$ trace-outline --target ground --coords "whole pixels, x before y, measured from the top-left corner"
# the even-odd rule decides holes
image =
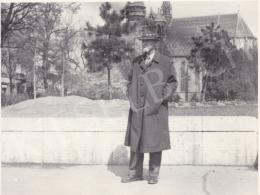
[[[5,117],[72,117],[105,117],[126,116],[128,112],[129,106],[128,101],[116,99],[112,100],[93,100],[82,97],[76,96],[70,96],[66,97],[47,97],[39,98],[35,100],[31,99],[20,103],[2,108],[2,116]],[[172,102],[169,106],[169,114],[177,116],[245,116],[252,116],[257,117],[257,104],[253,103],[249,104],[241,103],[243,104],[236,104],[236,103],[229,105],[221,103],[216,105],[199,105],[195,106],[187,105],[177,105]]]
[[[231,195],[257,195],[257,172],[251,168],[244,167],[210,166],[162,166],[161,168],[159,184],[153,185],[149,185],[146,180],[124,184],[120,182],[121,177],[127,174],[127,166],[88,165],[74,166],[64,166],[60,165],[48,166],[30,165],[2,165],[2,194],[5,195],[89,195],[99,195],[103,194],[114,195],[135,195],[139,194],[146,195]],[[145,179],[147,179],[147,168],[145,165],[144,174]]]

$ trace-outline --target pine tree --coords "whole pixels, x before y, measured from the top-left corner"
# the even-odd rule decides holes
[[[197,37],[192,37],[193,45],[190,55],[189,60],[191,63],[191,67],[195,68],[196,72],[202,72],[203,77],[202,80],[203,84],[201,94],[201,100],[205,102],[205,96],[207,92],[209,78],[217,77],[217,76],[221,75],[231,68],[235,66],[231,53],[234,48],[230,41],[228,34],[225,30],[221,29],[219,25],[217,26],[212,22],[211,25],[207,25],[205,29],[201,29],[202,35]]]
[[[131,47],[121,36],[125,29],[125,27],[122,23],[126,15],[121,11],[121,13],[117,13],[112,7],[110,3],[106,2],[101,5],[100,10],[100,16],[105,22],[103,26],[99,26],[95,28],[87,24],[87,28],[91,35],[95,36],[94,40],[91,41],[88,45],[84,44],[82,48],[84,51],[84,57],[88,60],[87,66],[91,72],[101,71],[105,68],[107,71],[108,84],[108,88],[109,98],[112,99],[110,90],[111,86],[111,74],[112,64],[121,62],[122,58],[126,52],[131,51]]]

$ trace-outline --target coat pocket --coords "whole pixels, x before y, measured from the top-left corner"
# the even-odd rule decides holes
[[[145,108],[145,115],[154,115],[158,114],[161,104],[162,103],[155,103],[157,104],[149,105]]]

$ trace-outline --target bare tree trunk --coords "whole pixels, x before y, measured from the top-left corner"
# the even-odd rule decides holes
[[[225,91],[225,102],[227,100],[229,95],[228,90],[228,88],[226,88]],[[227,85],[226,81],[227,81],[226,77],[226,73],[225,72],[223,76],[224,78],[224,85],[226,86]]]
[[[13,83],[13,79],[10,75],[9,77],[10,91],[10,95],[13,95],[13,87],[14,89]]]
[[[208,78],[207,74],[206,73],[205,80],[203,82],[202,95],[201,99],[203,103],[204,101],[205,103],[205,97],[207,88]]]
[[[7,51],[7,55],[8,59],[7,61],[8,65],[6,66],[8,71],[9,83],[9,87],[10,95],[14,94],[13,93],[13,71],[14,73],[12,65],[11,62],[12,64],[10,57],[10,50],[8,47]],[[9,46],[9,41],[8,44]]]
[[[62,52],[62,68],[61,83],[61,96],[64,97],[64,77],[65,67],[63,66],[65,66],[64,62],[65,64],[64,59],[64,52]]]
[[[34,57],[33,72],[33,87],[34,99],[38,98],[37,97],[36,94],[37,96],[36,92],[37,94],[36,89],[36,46],[35,44]],[[37,41],[36,39],[36,43],[37,45]]]
[[[201,96],[200,100],[201,98],[201,102],[204,102],[204,90],[205,82],[203,77],[202,79],[202,83]]]
[[[33,87],[34,99],[36,99],[36,92],[37,94],[36,89],[36,66],[34,61],[33,74]]]
[[[43,80],[45,92],[48,88],[47,75],[47,65],[46,60],[47,62],[47,57],[45,53],[47,52],[44,52],[43,57]]]
[[[44,33],[45,38],[44,46],[43,57],[43,70],[44,68],[43,72],[44,70],[43,77],[44,86],[45,92],[48,88],[47,76],[48,72],[47,63],[48,57],[49,45],[50,37],[49,33],[47,36],[47,34],[44,30],[45,34]]]
[[[2,22],[1,29],[1,46],[5,45],[5,43],[8,37],[8,26],[10,26],[10,24],[9,24],[12,17],[15,4],[16,3],[10,3],[7,16],[6,15],[5,21]]]
[[[107,68],[108,74],[108,91],[109,99],[112,99],[111,88],[111,70],[109,64]]]

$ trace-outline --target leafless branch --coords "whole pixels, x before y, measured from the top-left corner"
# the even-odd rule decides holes
[[[87,66],[84,59],[84,50],[81,50],[81,56],[80,54],[84,67],[86,67]]]
[[[1,45],[1,48],[5,48],[16,49],[20,49],[24,47],[21,47],[15,46]]]

